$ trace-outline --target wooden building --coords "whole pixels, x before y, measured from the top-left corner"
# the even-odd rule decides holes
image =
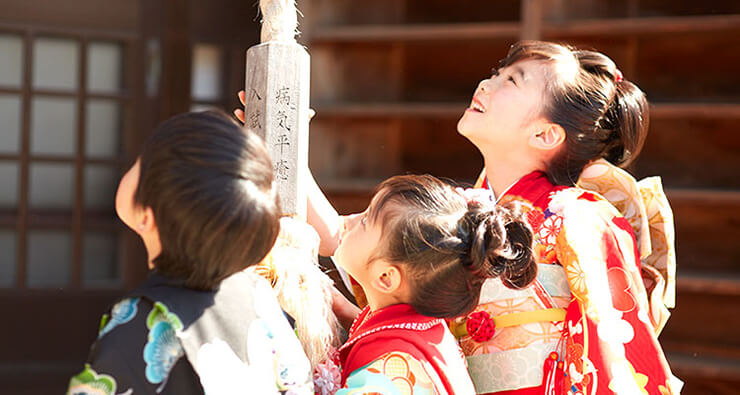
[[[676,374],[686,381],[685,394],[736,393],[740,382],[740,310],[740,176],[740,139],[732,126],[740,119],[740,3],[733,0],[495,0],[300,0],[302,41],[312,55],[312,105],[318,112],[311,125],[311,168],[340,212],[363,210],[377,181],[404,172],[427,173],[472,183],[483,163],[473,146],[457,134],[455,126],[478,81],[487,76],[513,42],[523,37],[556,40],[603,51],[615,60],[626,76],[646,91],[652,104],[651,130],[644,152],[632,169],[637,176],[661,175],[676,216],[679,276],[677,306],[660,339]],[[244,51],[259,41],[256,1],[218,0],[0,0],[0,195],[0,313],[5,318],[0,330],[0,393],[46,394],[62,392],[70,375],[80,368],[105,306],[143,278],[146,265],[141,243],[114,217],[113,202],[117,180],[133,160],[141,142],[158,122],[177,112],[214,106],[229,111],[237,106],[235,93],[244,85]]]

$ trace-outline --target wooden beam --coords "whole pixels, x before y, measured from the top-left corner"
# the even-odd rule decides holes
[[[317,27],[312,33],[312,45],[327,43],[352,42],[383,42],[416,41],[465,40],[475,39],[482,40],[496,38],[505,38],[516,39],[520,33],[520,24],[515,22],[506,22],[502,23],[472,23],[450,24],[404,25],[380,25],[358,26]]]
[[[714,273],[710,274],[693,272],[683,272],[677,278],[676,286],[679,293],[688,292],[706,294],[736,296],[740,296],[740,276],[736,274],[731,274],[724,273],[720,274]]]
[[[324,117],[426,117],[449,118],[461,116],[468,103],[464,102],[385,102],[323,103],[319,102],[314,105],[317,112],[317,119]],[[740,118],[740,103],[652,103],[651,108],[651,119],[680,119],[703,118],[713,119],[722,118]]]
[[[632,34],[662,34],[710,32],[740,29],[740,14],[725,15],[691,16],[681,17],[651,17],[629,18],[585,19],[581,20],[553,21],[543,25],[543,37],[571,37],[590,36],[605,37],[622,36]]]
[[[501,39],[563,37],[581,37],[585,36],[606,37],[630,35],[713,32],[740,29],[740,14],[675,17],[658,17],[616,18],[543,21],[542,10],[537,8],[534,0],[524,0],[523,6],[532,1],[534,5],[528,5],[528,14],[523,16],[522,23],[506,22],[400,25],[374,25],[317,27],[312,34],[312,44],[352,42],[441,41]]]
[[[542,0],[521,0],[521,19],[522,27],[520,37],[523,40],[536,40],[540,39],[542,35],[543,19]]]
[[[651,105],[651,117],[657,119],[680,119],[695,118],[706,119],[729,118],[740,118],[740,103],[655,103]]]
[[[189,110],[191,98],[191,82],[192,46],[189,28],[190,22],[190,0],[163,0],[163,28],[161,43],[161,60],[160,99],[161,105],[159,117],[160,121],[179,113],[185,112]]]

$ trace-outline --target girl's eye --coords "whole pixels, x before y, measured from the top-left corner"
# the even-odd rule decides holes
[[[512,82],[515,86],[516,84],[516,83],[514,79],[512,79],[514,78],[510,76],[508,79],[508,81]]]

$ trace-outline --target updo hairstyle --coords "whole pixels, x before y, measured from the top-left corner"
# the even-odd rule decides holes
[[[370,221],[379,221],[382,231],[379,257],[402,266],[411,286],[410,304],[420,313],[429,316],[451,318],[470,313],[478,303],[482,284],[489,278],[500,277],[508,288],[522,288],[533,282],[537,271],[532,252],[533,234],[517,207],[503,207],[492,204],[470,203],[450,185],[429,175],[417,176],[394,176],[381,184],[368,214]]]

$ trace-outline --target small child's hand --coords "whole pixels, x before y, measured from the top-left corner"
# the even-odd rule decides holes
[[[235,117],[242,123],[246,122],[245,121],[245,117],[244,112],[242,109],[238,108],[233,111]],[[243,107],[245,104],[245,91],[241,89],[238,93],[238,97]]]
[[[349,300],[340,292],[334,287],[332,287],[332,309],[342,327],[347,331],[349,331],[353,321],[359,314],[361,310]]]

